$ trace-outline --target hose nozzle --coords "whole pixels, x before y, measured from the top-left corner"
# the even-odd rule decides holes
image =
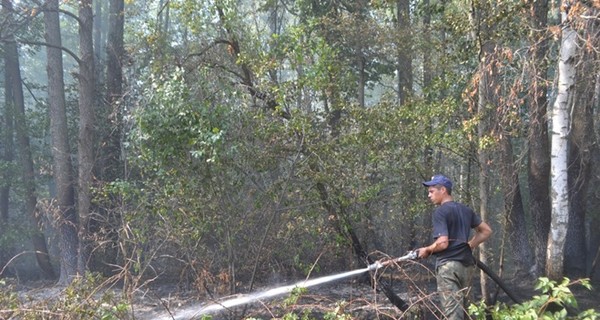
[[[418,259],[419,255],[419,251],[417,250],[409,251],[409,252],[403,256],[396,259],[397,262],[409,260],[414,260]]]

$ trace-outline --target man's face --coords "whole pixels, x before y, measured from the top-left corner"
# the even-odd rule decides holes
[[[437,205],[441,204],[443,197],[443,193],[445,189],[443,187],[435,186],[430,186],[432,187],[428,187],[428,197],[433,204]]]

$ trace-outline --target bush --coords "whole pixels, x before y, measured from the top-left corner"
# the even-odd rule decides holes
[[[535,289],[541,291],[542,295],[535,295],[531,300],[518,304],[509,306],[505,304],[497,304],[491,307],[482,302],[478,304],[472,304],[469,308],[469,313],[477,319],[486,319],[486,316],[491,315],[493,319],[501,319],[505,320],[516,319],[522,320],[553,319],[572,319],[591,320],[598,319],[600,315],[597,311],[590,309],[584,311],[577,314],[568,314],[576,310],[578,306],[574,295],[569,287],[576,284],[580,284],[590,291],[592,289],[588,279],[583,279],[571,282],[568,278],[564,278],[560,283],[556,282],[542,276],[537,282]]]

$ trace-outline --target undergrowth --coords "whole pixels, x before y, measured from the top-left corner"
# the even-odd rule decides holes
[[[484,302],[469,305],[468,311],[473,319],[482,320],[492,319],[496,320],[564,320],[568,319],[579,320],[593,320],[600,319],[600,313],[592,309],[577,312],[578,304],[576,299],[570,288],[575,285],[580,285],[589,290],[593,289],[587,279],[572,281],[565,277],[560,283],[546,278],[539,278],[534,289],[542,293],[523,303],[511,305],[500,303],[488,307]],[[356,319],[350,312],[344,310],[345,302],[340,302],[334,307],[322,311],[319,317],[312,315],[310,309],[301,308],[295,311],[288,311],[279,319],[286,320],[315,320],[319,319],[332,320],[345,320]],[[283,310],[291,310],[305,291],[298,290],[293,292],[282,304]],[[412,318],[411,314],[403,314],[400,319]],[[263,320],[259,318],[250,318],[249,320]]]
[[[0,319],[21,319],[25,320],[50,319],[97,319],[101,320],[134,319],[131,313],[131,306],[123,296],[117,296],[113,290],[106,289],[101,276],[87,273],[85,277],[77,278],[68,286],[52,297],[46,297],[42,299],[18,295],[15,286],[7,283],[4,279],[0,279]],[[577,301],[571,289],[575,285],[579,285],[589,290],[593,289],[587,279],[572,281],[566,278],[559,282],[550,280],[546,278],[540,278],[534,288],[541,293],[534,296],[529,300],[518,304],[510,305],[499,303],[489,306],[482,302],[470,305],[468,311],[474,319],[481,320],[488,319],[517,320],[535,320],[539,319],[552,320],[572,319],[577,320],[593,320],[600,319],[600,312],[590,309],[579,312]],[[309,308],[299,305],[300,298],[308,292],[304,287],[293,290],[289,297],[281,302],[278,307],[282,312],[281,320],[350,320],[355,318],[351,311],[346,308],[349,302],[341,301],[327,307],[320,306],[316,314]],[[204,316],[202,320],[210,320],[213,316]],[[261,318],[246,318],[246,320],[261,320]],[[402,317],[411,317],[405,313]]]
[[[0,279],[0,319],[20,319],[27,320],[50,319],[73,320],[86,319],[109,320],[127,319],[130,308],[128,303],[121,299],[111,290],[106,290],[99,275],[89,273],[82,277],[76,278],[55,296],[40,299],[29,296],[17,296],[15,285],[7,283],[4,279]]]
[[[491,315],[492,319],[513,320],[535,320],[539,319],[550,320],[570,319],[585,320],[594,320],[600,318],[600,313],[592,309],[582,311],[578,311],[578,303],[570,287],[577,284],[581,285],[588,290],[592,289],[591,285],[587,279],[572,281],[565,277],[561,282],[553,281],[542,276],[537,282],[535,289],[542,292],[531,299],[522,303],[513,305],[508,305],[501,303],[489,307],[482,302],[478,304],[471,304],[468,312],[478,320],[486,320]]]

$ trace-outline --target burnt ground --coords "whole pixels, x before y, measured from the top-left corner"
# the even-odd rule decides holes
[[[229,309],[224,309],[210,314],[213,320],[256,319],[281,319],[287,314],[294,313],[300,320],[303,314],[308,314],[313,319],[325,319],[327,314],[331,314],[336,312],[350,314],[355,319],[441,319],[436,308],[435,281],[433,277],[424,277],[420,279],[392,279],[391,284],[394,291],[401,298],[410,305],[409,309],[404,313],[394,306],[380,290],[373,289],[365,279],[347,279],[310,288],[295,301],[290,301],[289,295],[285,295],[264,301],[260,301]],[[173,300],[169,301],[163,300],[163,305],[157,308],[138,309],[136,314],[141,319],[156,319],[158,315],[160,320],[173,319],[202,319],[199,310],[214,303],[197,299],[191,295],[185,298],[173,296]],[[570,287],[579,303],[579,311],[594,309],[600,313],[600,293],[599,289],[588,290],[580,286],[575,285]],[[534,283],[515,279],[505,282],[507,286],[518,299],[526,300],[539,293],[533,290]],[[498,301],[508,304],[514,304],[511,300],[501,289],[497,295]],[[481,298],[475,291],[474,298],[477,302]],[[226,301],[234,297],[219,300]]]
[[[402,275],[385,273],[381,278],[389,282],[395,293],[411,306],[405,314],[394,306],[380,290],[374,289],[369,285],[371,277],[365,276],[345,279],[310,287],[295,300],[287,294],[245,304],[227,309],[223,309],[210,313],[211,320],[257,319],[281,319],[287,314],[294,313],[300,320],[304,314],[311,319],[325,319],[327,314],[350,314],[352,319],[441,319],[435,309],[435,280],[430,274],[408,277],[406,272]],[[203,319],[197,312],[205,306],[241,297],[235,295],[214,300],[195,290],[185,290],[176,285],[162,284],[138,290],[134,294],[134,303],[129,311],[119,315],[117,319]],[[29,283],[17,283],[12,286],[24,303],[38,308],[47,302],[60,297],[65,293],[64,289],[47,282],[33,282]],[[593,309],[600,312],[600,292],[597,287],[590,291],[578,285],[570,287],[578,301],[580,310]],[[525,300],[540,292],[533,291],[533,282],[516,278],[504,282],[519,298]],[[500,290],[497,300],[512,305],[510,298]],[[2,313],[6,306],[0,306],[0,319],[11,319],[6,313]],[[270,289],[275,286],[254,289],[254,293]],[[112,288],[115,297],[121,293],[117,289]],[[479,300],[480,294],[473,292],[474,299]],[[70,319],[82,319],[79,317],[66,317]]]

